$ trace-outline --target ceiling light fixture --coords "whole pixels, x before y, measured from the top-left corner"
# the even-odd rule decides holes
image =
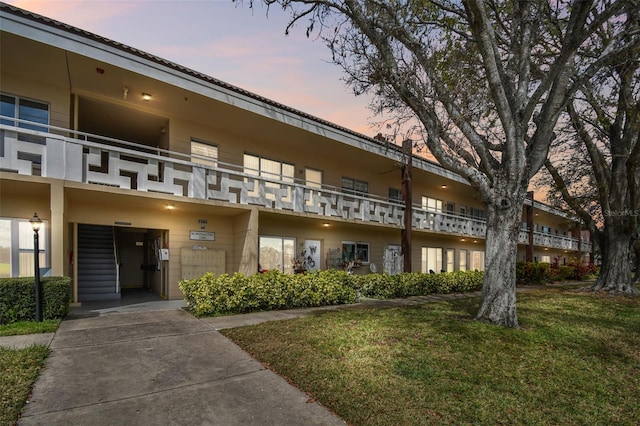
[[[143,92],[142,94],[142,98],[144,101],[148,101],[152,99],[152,95],[148,93]]]
[[[171,210],[175,209],[175,206],[171,204],[167,204],[166,207],[167,210]]]

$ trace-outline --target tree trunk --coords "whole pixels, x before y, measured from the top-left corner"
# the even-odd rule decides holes
[[[595,283],[591,286],[591,290],[596,291],[607,291],[613,293],[636,294],[640,294],[633,282],[631,270],[632,266],[630,257],[632,242],[632,238],[626,230],[624,224],[617,220],[606,220],[603,232],[604,233],[601,244],[602,262],[602,267],[598,278]]]
[[[518,327],[516,307],[516,268],[518,236],[521,225],[522,209],[524,197],[511,196],[511,198],[500,200],[500,206],[488,205],[485,257],[485,272],[482,291],[482,302],[475,319],[488,321],[493,324],[515,328]]]

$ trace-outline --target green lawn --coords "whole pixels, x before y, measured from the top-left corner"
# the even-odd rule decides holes
[[[599,424],[637,425],[640,417],[640,298],[610,297],[572,291],[541,290],[518,295],[518,311],[521,330],[504,329],[472,320],[479,303],[478,299],[461,299],[448,302],[429,303],[415,307],[365,309],[331,312],[306,318],[270,323],[224,331],[232,340],[353,425],[532,424],[594,425]]]
[[[6,336],[21,335],[54,332],[56,331],[60,324],[60,319],[54,320],[45,320],[41,322],[29,321],[21,321],[9,324],[0,325],[0,336]]]
[[[44,346],[36,345],[27,348],[18,350],[0,348],[0,399],[0,426],[13,425],[22,409],[31,389],[31,385],[35,382],[50,350]]]
[[[49,349],[40,345],[34,345],[28,348],[16,350],[4,348],[0,348],[0,426],[13,425],[18,417],[31,390],[31,386],[37,378],[49,353]],[[7,336],[53,332],[57,330],[61,320],[46,320],[40,323],[32,321],[22,321],[10,324],[0,325],[0,336]]]

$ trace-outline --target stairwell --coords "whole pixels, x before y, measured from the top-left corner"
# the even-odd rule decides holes
[[[88,225],[78,224],[78,252],[77,256],[78,268],[78,301],[108,300],[120,299],[115,251],[114,246],[114,228],[107,226]]]

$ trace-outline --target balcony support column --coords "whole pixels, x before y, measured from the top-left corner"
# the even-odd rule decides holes
[[[62,181],[56,181],[50,184],[50,246],[51,274],[54,276],[62,276],[68,274],[67,265],[66,261],[67,257],[65,247],[65,239],[66,230],[64,218],[65,212],[65,195]]]
[[[527,193],[527,198],[531,199],[531,206],[526,206],[526,220],[528,231],[528,243],[526,247],[526,262],[533,262],[534,256],[533,252],[534,242],[534,206],[533,208],[534,200],[534,194],[532,190]]]
[[[401,243],[403,259],[403,271],[408,273],[412,271],[412,267],[411,263],[412,257],[412,174],[412,140],[404,140],[402,146],[404,155],[406,160],[402,167],[402,183],[401,190],[405,209],[403,221],[404,226],[401,235]]]

